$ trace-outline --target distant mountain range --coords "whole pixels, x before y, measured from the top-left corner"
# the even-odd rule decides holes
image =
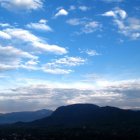
[[[100,107],[92,104],[76,104],[72,105],[64,106],[58,108],[49,116],[42,119],[37,120],[29,123],[27,123],[27,125],[32,126],[43,126],[47,127],[51,126],[66,127],[88,126],[96,126],[108,124],[113,125],[135,125],[139,125],[140,127],[140,111],[125,110],[113,107],[108,106],[104,107]]]
[[[19,122],[29,122],[39,119],[46,117],[51,115],[53,111],[49,110],[43,109],[44,110],[32,111],[17,112],[2,114],[0,114],[0,124],[9,124]]]

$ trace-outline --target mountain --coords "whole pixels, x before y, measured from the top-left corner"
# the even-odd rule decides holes
[[[22,123],[24,122],[19,122],[14,124],[8,125],[4,125],[0,126],[0,139],[19,139],[24,138],[28,140],[35,140],[33,139],[42,140],[46,139],[49,140],[78,140],[76,139],[85,140],[125,140],[123,139],[132,140],[140,140],[140,111],[125,110],[113,107],[108,106],[104,107],[100,107],[92,104],[75,104],[73,105],[63,106],[58,108],[49,116],[42,119],[37,120],[30,122]]]
[[[28,123],[28,125],[44,126],[48,127],[49,126],[55,126],[68,127],[85,126],[83,125],[91,126],[107,124],[116,125],[128,125],[130,124],[135,125],[140,124],[140,111],[125,110],[113,107],[105,106],[107,107],[101,107],[91,104],[76,104],[72,105],[64,106],[58,108],[53,112],[51,116]]]
[[[21,121],[19,122],[29,122],[39,119],[49,116],[53,113],[52,112],[51,110],[42,109],[44,110],[32,111],[16,112],[8,113],[4,114],[0,114],[0,124],[9,124],[13,123]]]

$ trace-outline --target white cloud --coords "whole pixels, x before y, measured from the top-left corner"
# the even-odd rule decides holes
[[[86,53],[90,56],[94,56],[101,55],[95,50],[86,50]]]
[[[12,26],[8,23],[0,23],[0,27],[9,27]]]
[[[66,66],[71,66],[69,67],[73,66],[77,66],[85,63],[86,61],[86,60],[79,57],[67,57],[66,55],[66,57],[54,60],[53,62],[47,64],[50,66],[59,66],[57,67]]]
[[[91,7],[85,6],[87,5],[83,5],[77,6],[71,5],[69,8],[70,11],[79,10],[85,12],[91,9],[89,8]]]
[[[113,21],[118,28],[118,32],[122,34],[127,37],[131,38],[132,39],[139,39],[140,37],[140,19],[136,18],[129,17],[126,12],[127,11],[125,11],[121,9],[117,8],[113,11],[108,11],[103,14],[102,15],[102,16],[113,17]]]
[[[68,11],[67,11],[64,9],[60,9],[55,15],[55,17],[62,16],[67,16],[68,15]]]
[[[78,34],[85,33],[86,33],[86,34],[95,32],[96,30],[100,30],[102,26],[99,22],[91,20],[92,19],[84,18],[73,18],[68,20],[65,22],[73,26],[80,26],[81,28],[80,32],[78,32]]]
[[[132,39],[139,39],[140,37],[140,20],[136,18],[129,18],[125,21],[119,20],[118,19],[114,20],[114,22],[118,27],[120,33],[126,36],[131,38]]]
[[[8,34],[2,31],[0,31],[0,38],[9,39],[11,39],[11,36]]]
[[[43,3],[42,0],[0,0],[0,2],[1,6],[9,10],[35,10],[39,9],[43,7]]]
[[[72,71],[72,70],[67,67],[73,67],[81,65],[85,63],[86,61],[86,60],[79,57],[65,57],[63,58],[57,59],[52,61],[52,62],[46,64],[42,67],[43,71],[48,73],[55,74],[68,74],[74,71]]]
[[[72,70],[59,68],[53,68],[43,67],[43,71],[47,73],[54,74],[58,74],[56,75],[60,74],[58,75],[63,74],[68,74],[72,72]]]
[[[8,28],[3,31],[12,36],[12,38],[19,39],[23,41],[30,42],[36,42],[40,41],[40,38],[39,38],[30,32],[30,31],[18,28]]]
[[[66,21],[66,23],[67,23],[74,26],[81,25],[85,24],[85,21],[78,18],[73,18]]]
[[[124,19],[128,16],[127,15],[126,11],[123,10],[119,8],[116,8],[116,9],[112,11],[108,11],[103,14],[102,15],[102,16],[113,17],[117,19],[119,18]]]
[[[71,11],[76,10],[76,6],[72,5],[69,7],[70,12]]]
[[[108,3],[117,2],[123,2],[125,0],[101,0]]]
[[[91,22],[86,23],[83,29],[82,28],[82,32],[87,33],[91,33],[101,28],[101,24],[99,22],[95,21],[91,21]]]
[[[22,66],[24,66],[27,61],[37,61],[38,57],[29,53],[13,47],[12,46],[8,46],[4,47],[0,46],[0,71],[8,70],[13,69],[22,68]]]
[[[44,43],[45,41],[31,33],[30,31],[18,28],[8,28],[4,30],[4,32],[10,35],[11,37],[12,35],[12,39],[17,39],[23,42],[31,43],[29,44],[36,48],[40,49],[40,50],[49,52],[57,54],[66,54],[67,52],[68,51],[64,48],[57,45],[53,45],[52,43],[52,45],[47,43]]]
[[[86,60],[79,57],[66,57],[58,59],[55,61],[55,64],[63,65],[70,66],[77,66],[85,63]]]
[[[64,48],[57,45],[53,45],[41,42],[33,42],[33,46],[44,51],[57,54],[62,55],[62,54],[66,54],[67,52],[68,51]]]
[[[108,11],[103,14],[101,15],[103,16],[112,17],[116,17],[116,15],[114,11]]]
[[[39,23],[46,24],[48,21],[45,19],[41,19],[39,22]]]
[[[48,22],[46,20],[42,19],[37,23],[31,23],[26,25],[27,27],[27,28],[39,30],[46,31],[52,31],[52,29],[49,25],[45,24]]]
[[[76,103],[91,103],[103,106],[109,105],[124,108],[129,108],[133,109],[138,108],[140,109],[140,93],[139,95],[140,89],[140,80],[130,79],[131,80],[117,81],[108,81],[108,83],[104,88],[96,89],[98,88],[93,89],[88,87],[94,87],[94,83],[87,85],[87,83],[55,83],[53,80],[52,82],[46,81],[41,81],[37,84],[34,83],[39,81],[38,79],[32,79],[34,80],[30,80],[31,84],[27,84],[26,86],[20,86],[16,88],[12,88],[12,89],[8,88],[3,91],[0,91],[0,110],[2,110],[4,106],[8,106],[7,110],[5,111],[14,111],[10,107],[11,102],[15,102],[14,103],[15,108],[18,105],[18,108],[16,108],[16,111],[22,109],[24,109],[23,108],[19,106],[19,104],[27,103],[24,107],[25,110],[31,109],[32,110],[39,108],[47,108],[54,109],[59,106]],[[22,82],[22,83],[26,81],[24,78]],[[28,83],[30,79],[27,79]],[[3,106],[3,102],[4,100],[4,104]]]
[[[90,9],[89,7],[82,5],[84,6],[79,6],[79,9],[82,11],[86,11]]]

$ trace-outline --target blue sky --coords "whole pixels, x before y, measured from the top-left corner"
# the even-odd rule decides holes
[[[45,108],[54,109],[59,106],[76,103],[92,103],[103,106],[108,105],[124,108],[140,109],[140,73],[139,71],[140,67],[139,61],[140,57],[140,0],[113,0],[56,0],[0,0],[0,112],[7,112],[29,110],[35,110]]]

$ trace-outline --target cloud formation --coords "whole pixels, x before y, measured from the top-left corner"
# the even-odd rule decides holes
[[[124,19],[128,16],[127,15],[126,11],[123,10],[119,8],[116,8],[116,9],[112,11],[113,10],[109,11],[108,11],[101,15],[104,15],[102,16],[112,17],[116,19],[120,19],[118,18]]]
[[[86,61],[86,60],[79,57],[67,57],[66,55],[66,57],[58,59],[55,60],[51,62],[44,65],[43,67],[43,71],[48,73],[55,74],[68,74],[74,71],[69,68],[72,67],[73,67],[81,65],[85,63]]]
[[[55,17],[63,16],[67,16],[68,15],[68,11],[67,11],[64,9],[60,9],[55,15]]]
[[[126,0],[101,0],[108,3],[117,2],[122,2]]]
[[[68,51],[64,48],[60,46],[46,43],[43,42],[46,42],[39,37],[33,34],[29,31],[24,29],[18,28],[7,28],[4,30],[2,31],[10,37],[5,39],[11,39],[11,38],[16,40],[20,40],[22,42],[26,42],[30,44],[32,46],[43,51],[44,51],[57,54],[66,54],[67,52]]]
[[[0,71],[3,71],[8,70],[21,68],[25,67],[27,62],[30,61],[37,61],[38,57],[29,53],[16,48],[11,46],[8,46],[4,47],[0,46]],[[29,69],[29,67],[26,68]]]
[[[127,13],[125,13],[127,12],[119,8],[116,8],[116,9],[109,11],[106,12],[102,14],[102,16],[111,17],[113,17],[113,21],[115,25],[117,25],[118,28],[118,32],[124,35],[125,36],[135,40],[135,39],[139,39],[140,37],[140,20],[137,18],[133,17],[129,17]]]
[[[0,2],[1,6],[9,10],[35,10],[39,9],[43,7],[43,3],[42,0],[0,0]]]
[[[50,88],[48,84],[45,85],[41,84],[15,88],[11,89],[8,90],[10,91],[4,92],[0,91],[0,109],[2,113],[3,107],[7,109],[4,111],[9,111],[12,109],[11,108],[15,107],[15,111],[22,110],[23,110],[22,105],[26,105],[24,106],[24,110],[33,110],[43,108],[55,109],[57,107],[63,105],[78,103],[90,103],[97,104],[102,106],[106,105],[115,106],[123,108],[140,109],[140,104],[139,106],[140,98],[140,94],[139,96],[140,88],[140,81],[131,79],[132,80],[120,81],[108,82],[108,85],[103,88],[95,89],[83,89],[83,85],[81,82],[81,88],[75,88],[75,86],[72,88],[68,88],[68,87],[72,87],[71,83],[67,88],[65,88],[65,84],[58,86],[60,88],[54,88],[57,87],[55,83],[51,84]],[[10,104],[12,101],[14,106],[10,106],[6,108],[6,106]],[[21,106],[17,108],[17,104],[21,104]],[[8,104],[3,105],[3,101],[4,101]]]
[[[73,18],[66,21],[66,23],[68,23],[70,25],[75,26],[79,26],[81,28],[79,32],[79,34],[83,33],[87,34],[92,33],[96,31],[101,29],[102,25],[97,21],[94,21],[90,19],[86,18]]]
[[[38,31],[42,30],[40,31],[45,31],[49,32],[53,30],[52,29],[48,24],[47,26],[47,20],[43,19],[42,19],[37,23],[30,23],[25,26],[30,29],[40,30]]]

